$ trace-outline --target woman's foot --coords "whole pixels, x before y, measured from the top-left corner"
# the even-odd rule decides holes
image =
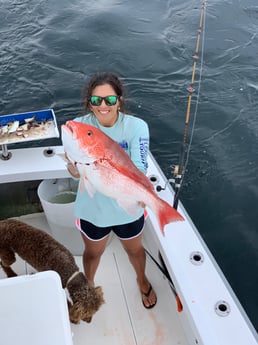
[[[157,298],[156,294],[153,289],[151,284],[149,282],[148,284],[148,288],[146,289],[140,289],[142,297],[142,302],[144,307],[147,309],[153,308],[156,304],[157,302]]]

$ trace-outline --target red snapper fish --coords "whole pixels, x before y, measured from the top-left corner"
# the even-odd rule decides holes
[[[164,235],[164,229],[165,225],[171,222],[184,220],[184,218],[172,207],[165,201],[158,197],[150,180],[134,164],[126,152],[122,149],[120,145],[99,129],[93,126],[74,121],[67,121],[65,125],[62,125],[62,138],[64,149],[69,159],[75,164],[80,173],[80,186],[83,184],[91,197],[97,191],[116,200],[119,206],[129,213],[134,215],[140,204],[144,204],[150,208],[154,213],[158,220],[162,234]]]

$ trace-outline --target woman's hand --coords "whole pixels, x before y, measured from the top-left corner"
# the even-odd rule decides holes
[[[77,168],[73,163],[69,162],[67,164],[67,169],[72,176],[76,178],[80,178],[80,174]]]
[[[80,174],[75,164],[70,161],[66,152],[65,153],[65,158],[67,161],[67,169],[72,176],[76,178],[80,178]]]

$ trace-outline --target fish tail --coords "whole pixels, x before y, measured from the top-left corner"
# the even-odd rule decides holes
[[[164,237],[165,234],[164,229],[165,225],[171,223],[171,222],[182,221],[184,220],[183,216],[174,208],[168,204],[168,203],[163,200],[160,199],[159,204],[157,211],[157,215],[161,231]]]

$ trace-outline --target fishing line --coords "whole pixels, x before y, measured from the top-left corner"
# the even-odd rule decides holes
[[[193,57],[194,61],[192,71],[192,77],[190,86],[188,90],[189,92],[186,114],[184,131],[180,154],[179,163],[174,169],[174,178],[168,181],[174,183],[174,191],[175,191],[173,207],[177,209],[179,199],[179,195],[182,185],[184,177],[185,172],[188,164],[190,151],[192,143],[193,137],[196,121],[199,103],[201,83],[202,79],[203,64],[204,48],[205,28],[206,16],[206,0],[203,0],[202,2],[200,18],[199,27],[197,31],[197,39],[196,44],[195,53]],[[189,141],[188,148],[186,148],[187,144],[188,131],[188,127],[190,118],[192,98],[193,94],[195,91],[194,86],[197,82],[197,87],[195,108],[193,116],[193,121],[192,128]],[[197,67],[197,61],[200,57],[199,79],[196,83],[195,79],[195,75]],[[199,47],[201,47],[201,53],[199,57]]]

